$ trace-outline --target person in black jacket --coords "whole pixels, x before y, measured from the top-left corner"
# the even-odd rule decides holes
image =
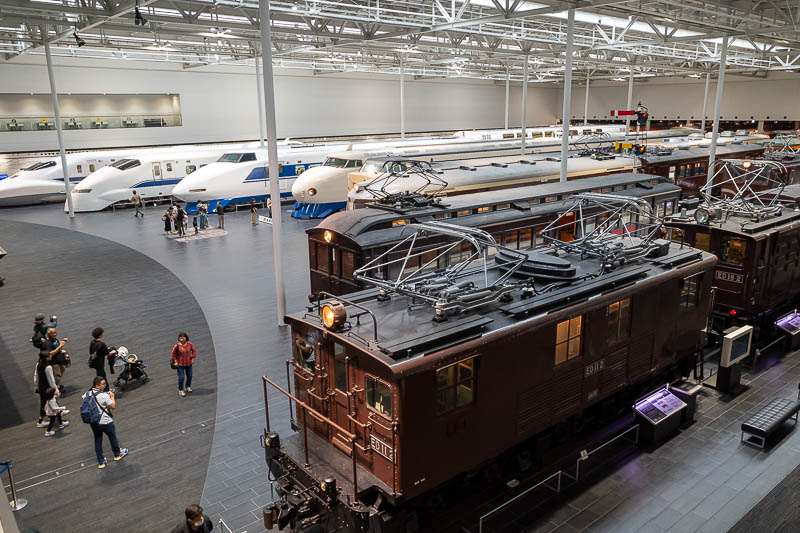
[[[191,504],[185,508],[185,515],[186,519],[172,529],[171,533],[207,533],[213,531],[213,524],[209,518],[203,514],[203,508],[196,504]]]
[[[117,352],[116,349],[109,349],[102,339],[104,332],[104,328],[96,327],[92,332],[93,339],[90,343],[89,347],[90,361],[90,367],[95,369],[97,375],[106,378],[105,367],[106,359],[108,362],[110,373],[114,374],[114,357]],[[108,389],[108,384],[106,379],[106,392]]]

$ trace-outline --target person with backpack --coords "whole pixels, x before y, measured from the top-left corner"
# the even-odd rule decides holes
[[[109,349],[102,339],[104,332],[103,328],[98,327],[93,329],[92,334],[93,338],[89,346],[89,367],[95,369],[96,375],[101,377],[106,378],[105,367],[106,359],[108,362],[110,374],[114,374],[114,357],[117,352],[115,348]],[[108,389],[108,385],[106,385],[106,392]]]
[[[33,326],[33,335],[31,338],[32,345],[38,350],[42,350],[42,342],[46,335],[47,328],[56,328],[57,324],[57,317],[53,315],[49,317],[50,321],[49,323],[45,322],[46,318],[44,314],[40,313],[35,316]]]
[[[177,210],[176,215],[176,221],[175,226],[178,232],[178,236],[185,236],[185,224],[187,215],[184,209],[178,204],[176,207]]]
[[[105,469],[107,461],[103,453],[103,434],[109,437],[115,461],[119,461],[128,454],[128,448],[120,448],[112,415],[110,410],[116,407],[115,396],[112,391],[104,392],[107,386],[106,380],[100,376],[96,376],[93,381],[93,387],[82,396],[83,401],[80,409],[82,422],[90,424],[93,432],[95,450],[99,469]]]

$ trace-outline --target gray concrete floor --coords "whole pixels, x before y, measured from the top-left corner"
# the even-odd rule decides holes
[[[34,222],[103,237],[132,248],[162,264],[185,284],[201,307],[210,328],[217,365],[217,407],[212,448],[201,501],[211,515],[220,516],[236,531],[261,532],[259,507],[270,499],[263,456],[258,439],[265,423],[260,377],[264,373],[284,382],[289,333],[277,326],[270,226],[251,226],[247,213],[226,215],[226,236],[185,243],[163,238],[160,217],[163,209],[148,209],[145,219],[135,219],[130,211],[106,212],[81,215],[70,221],[58,205],[0,210],[0,219]],[[750,390],[731,401],[723,401],[715,391],[704,391],[695,424],[650,453],[638,453],[594,480],[571,499],[550,507],[552,513],[537,512],[528,529],[571,531],[725,531],[800,462],[800,432],[793,432],[767,452],[740,445],[738,426],[744,418],[774,396],[794,396],[800,374],[800,357],[793,353],[769,369],[751,376]],[[316,223],[291,219],[284,207],[284,264],[289,312],[303,309],[308,291],[307,245],[304,230]],[[269,405],[274,429],[285,434],[289,430],[286,403],[273,396]],[[508,529],[522,512],[518,511],[498,520]],[[14,274],[0,262],[0,272],[14,284]],[[476,531],[477,520],[466,528]]]

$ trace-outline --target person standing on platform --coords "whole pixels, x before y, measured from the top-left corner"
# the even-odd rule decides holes
[[[43,341],[46,336],[47,329],[52,328],[56,328],[57,322],[57,318],[54,314],[49,318],[50,322],[46,324],[46,319],[44,314],[39,313],[35,316],[33,326],[33,335],[31,339],[31,342],[38,352],[42,349]]]
[[[35,371],[34,376],[34,387],[40,399],[40,409],[37,427],[47,427],[48,423],[43,420],[46,415],[47,392],[48,388],[57,390],[55,378],[50,360],[50,351],[43,345]]]
[[[186,213],[182,207],[179,204],[177,207],[177,211],[175,220],[176,220],[175,226],[179,236],[185,236],[185,225],[184,227],[186,217]]]
[[[143,204],[142,200],[136,190],[134,190],[132,196],[130,200],[133,205],[135,209],[135,217],[141,215],[143,219],[144,215],[141,208],[142,208]]]
[[[96,376],[106,379],[105,366],[107,359],[110,373],[114,374],[114,359],[117,352],[115,348],[110,350],[102,340],[104,332],[103,328],[97,327],[92,332],[93,339],[90,343],[89,348],[90,359],[89,357],[89,366],[96,370]]]
[[[191,504],[185,508],[185,521],[183,521],[172,529],[170,533],[210,533],[213,529],[213,524],[209,518],[203,514],[203,510],[201,506],[196,504]]]
[[[192,369],[196,356],[196,351],[194,345],[189,340],[187,332],[180,332],[178,336],[178,341],[174,346],[171,355],[171,359],[175,361],[178,378],[178,392],[179,396],[184,397],[186,392],[192,393],[191,382],[192,384]],[[184,387],[184,378],[185,380],[185,390]]]
[[[172,230],[172,225],[173,209],[171,205],[162,217],[162,219],[164,222],[164,228],[165,234],[170,234]]]
[[[49,419],[49,424],[45,433],[46,438],[47,437],[55,435],[55,431],[53,430],[56,420],[59,422],[59,429],[64,429],[69,425],[69,421],[63,421],[62,414],[68,413],[67,407],[59,406],[56,399],[60,394],[53,388],[47,388],[45,392],[47,399],[45,407],[45,412]]]
[[[128,453],[128,448],[120,448],[113,419],[110,410],[116,407],[114,392],[104,392],[107,386],[106,380],[100,376],[96,376],[93,381],[93,388],[86,392],[82,397],[83,400],[92,399],[96,402],[97,407],[100,412],[100,417],[98,422],[91,424],[94,437],[94,444],[99,469],[105,469],[107,461],[103,453],[103,435],[105,434],[109,438],[114,456],[114,460],[118,461],[125,457]]]
[[[215,210],[218,217],[218,228],[224,230],[224,210],[220,201],[217,204],[216,210]]]
[[[257,211],[258,209],[257,204],[255,199],[254,197],[251,201],[251,207],[250,209],[252,226],[257,224]]]
[[[47,329],[47,333],[46,337],[43,341],[43,350],[50,352],[50,363],[53,367],[53,371],[59,391],[63,393],[64,389],[62,382],[66,367],[70,364],[68,355],[63,348],[69,338],[65,338],[60,341],[57,337],[57,330],[52,327]]]

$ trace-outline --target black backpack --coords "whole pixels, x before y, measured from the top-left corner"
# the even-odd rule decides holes
[[[41,351],[43,348],[43,344],[44,336],[41,331],[37,329],[34,333],[30,340],[33,346]]]

